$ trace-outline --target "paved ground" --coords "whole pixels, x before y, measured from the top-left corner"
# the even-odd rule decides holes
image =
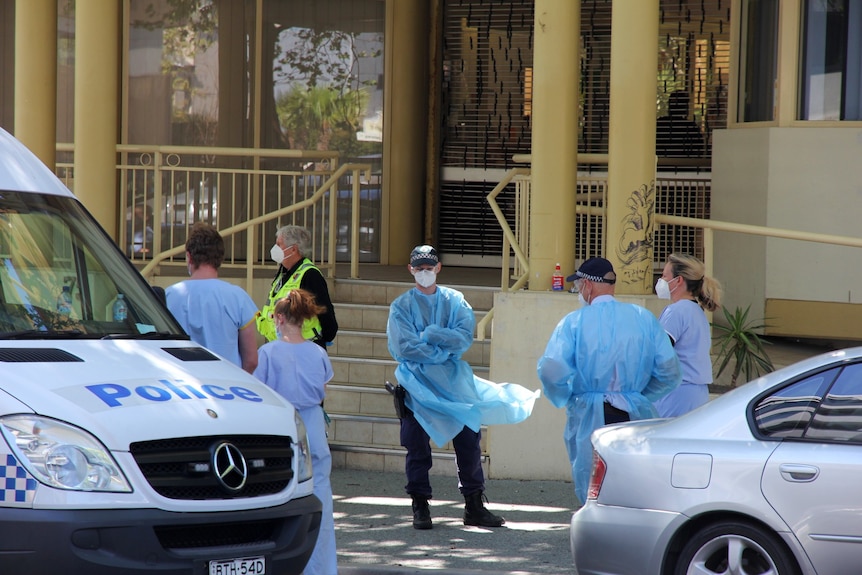
[[[462,521],[464,502],[458,491],[456,478],[433,476],[432,481],[436,497],[430,502],[434,529],[422,531],[413,529],[411,503],[403,490],[404,474],[335,469],[332,474],[339,571],[340,575],[401,574],[426,573],[429,569],[453,575],[473,573],[506,575],[523,574],[564,575],[573,573],[569,551],[568,526],[576,504],[571,482],[496,480],[487,480],[486,487],[490,510],[506,518],[506,526],[494,529],[464,526]]]
[[[462,522],[464,504],[453,477],[431,476],[436,496],[430,504],[435,527],[428,531],[413,530],[410,499],[403,492],[403,474],[336,469],[332,474],[339,569],[339,575],[414,575],[431,571],[453,575],[569,575],[573,573],[569,549],[568,525],[577,503],[571,482],[498,480],[488,479],[486,488],[490,509],[506,518],[506,525],[497,529],[465,527]],[[767,350],[777,369],[829,349],[774,338]],[[437,465],[455,465],[452,461]]]

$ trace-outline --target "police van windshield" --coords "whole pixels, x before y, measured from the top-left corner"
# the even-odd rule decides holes
[[[187,338],[181,328],[157,298],[151,288],[98,225],[74,198],[43,194],[0,191],[0,339],[68,337],[87,338],[100,337],[156,337]]]

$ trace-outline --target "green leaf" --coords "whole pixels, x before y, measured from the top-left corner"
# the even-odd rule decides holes
[[[757,332],[767,327],[766,319],[749,319],[750,305],[744,309],[738,307],[731,311],[726,307],[722,309],[727,325],[711,324],[715,334],[714,345],[717,349],[717,371],[716,376],[720,376],[732,362],[733,366],[731,373],[731,384],[735,386],[737,379],[741,373],[748,381],[775,369],[766,352],[765,345],[770,343],[759,336]]]

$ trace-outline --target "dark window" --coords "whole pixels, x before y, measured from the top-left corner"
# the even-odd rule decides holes
[[[826,441],[858,443],[862,442],[862,363],[845,367],[822,401],[804,435],[805,438]]]
[[[862,120],[862,104],[859,99],[862,88],[862,72],[860,68],[862,44],[862,0],[806,0],[805,5],[802,38],[802,69],[800,87],[800,120]]]
[[[774,438],[801,438],[812,419],[821,398],[829,386],[835,379],[841,368],[834,368],[827,371],[818,373],[777,391],[760,401],[754,411],[756,427],[761,434]]]
[[[770,121],[774,119],[774,97],[777,74],[778,22],[778,0],[747,0],[744,4],[741,42],[742,50],[740,77],[739,122]]]

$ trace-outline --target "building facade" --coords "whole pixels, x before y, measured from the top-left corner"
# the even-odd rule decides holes
[[[725,284],[727,304],[768,319],[769,335],[855,341],[862,316],[862,291],[854,289],[862,259],[857,248],[717,231],[708,255],[698,229],[650,223],[654,212],[856,238],[862,143],[862,0],[408,0],[127,0],[111,3],[83,0],[0,0],[0,122],[55,167],[74,149],[74,190],[121,243],[135,244],[136,213],[146,220],[168,212],[167,205],[154,205],[145,185],[119,184],[132,193],[117,194],[117,145],[337,151],[341,161],[370,161],[377,183],[366,190],[363,261],[402,264],[411,245],[428,240],[439,246],[448,265],[500,266],[504,239],[484,196],[515,165],[531,166],[528,246],[531,291],[547,291],[556,261],[568,269],[589,255],[604,254],[622,270],[621,292],[639,297],[650,295],[654,272],[670,251],[689,251],[710,259],[715,276]],[[240,200],[255,191],[198,177],[172,197],[172,207],[198,205],[195,216],[216,220],[251,205]],[[597,177],[606,183],[598,228],[576,214],[578,182]],[[500,201],[507,215],[516,218],[517,200],[508,190]],[[192,216],[186,207],[165,217],[181,229]],[[236,157],[221,168],[245,169],[251,160]]]

